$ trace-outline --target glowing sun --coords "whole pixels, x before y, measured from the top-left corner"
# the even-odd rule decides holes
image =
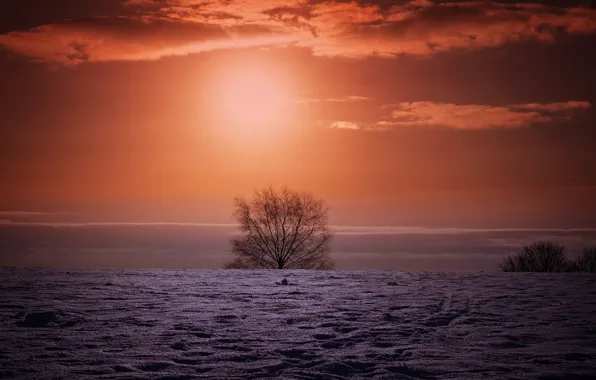
[[[241,65],[237,67],[228,68],[222,71],[217,84],[217,89],[215,98],[216,108],[222,122],[222,128],[226,129],[228,134],[244,137],[257,137],[262,138],[279,130],[289,117],[289,106],[291,102],[290,89],[284,77],[278,70],[266,65]]]

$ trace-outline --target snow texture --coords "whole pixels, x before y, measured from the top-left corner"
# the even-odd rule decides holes
[[[1,269],[0,274],[0,379],[258,379],[263,378],[308,379],[368,378],[373,379],[596,379],[596,276],[583,274],[451,273],[367,271],[293,271],[141,270],[135,271],[115,270],[61,271],[53,270]],[[288,280],[288,286],[280,285],[283,278]]]

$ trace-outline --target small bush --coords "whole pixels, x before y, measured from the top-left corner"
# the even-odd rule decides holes
[[[571,270],[571,263],[567,258],[564,246],[548,241],[539,241],[527,246],[523,246],[521,251],[505,258],[500,265],[500,269],[505,272],[565,272]]]
[[[518,263],[519,259],[519,255],[510,255],[506,257],[505,257],[499,265],[500,270],[504,272],[515,272],[520,270],[516,269],[522,266]]]
[[[585,272],[596,273],[596,246],[591,248],[585,248],[577,259],[575,263],[576,270],[581,272]]]

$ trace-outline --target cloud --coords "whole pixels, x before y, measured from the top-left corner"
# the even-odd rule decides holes
[[[499,233],[510,234],[520,233],[529,234],[534,234],[542,236],[546,234],[568,234],[591,233],[596,234],[596,228],[469,228],[447,227],[404,226],[394,225],[329,225],[333,234],[342,235],[450,235]],[[0,228],[10,226],[23,227],[39,227],[97,229],[124,228],[166,228],[171,229],[178,228],[190,230],[197,229],[220,229],[228,232],[236,231],[240,224],[232,223],[178,222],[55,222],[21,221],[0,220]],[[56,215],[61,213],[27,212],[0,212],[0,216],[23,215]]]
[[[176,56],[233,47],[269,46],[291,42],[287,35],[273,35],[266,29],[240,25],[232,30],[226,30],[219,25],[161,18],[150,16],[143,17],[107,17],[67,21],[38,27],[26,32],[13,32],[0,36],[0,43],[15,53],[42,61],[75,64],[87,61],[144,60],[154,60],[166,56]]]
[[[47,227],[68,227],[72,228],[77,227],[116,227],[139,226],[167,226],[190,227],[209,227],[234,228],[238,226],[237,224],[223,223],[202,223],[180,222],[50,222],[28,221],[22,221],[0,220],[0,225],[30,226]],[[58,215],[56,214],[51,214],[42,213],[34,215]]]
[[[297,103],[301,104],[324,103],[344,103],[361,102],[369,100],[369,98],[361,96],[342,96],[344,97],[332,98],[315,98],[298,100]]]
[[[46,215],[49,214],[44,212],[30,211],[0,211],[0,217],[28,217],[35,216]]]
[[[477,1],[436,3],[426,0],[416,0],[388,7],[385,3],[346,1],[230,0],[125,0],[121,17],[98,17],[89,19],[60,21],[25,31],[18,31],[0,35],[0,44],[15,53],[39,60],[75,64],[83,61],[150,60],[166,56],[185,55],[218,49],[259,46],[285,46],[292,44],[309,48],[317,55],[360,57],[372,55],[391,57],[401,54],[427,55],[459,49],[476,49],[529,40],[551,42],[562,34],[584,34],[596,32],[596,10],[576,7],[563,8],[534,3],[507,4]]]
[[[340,129],[358,130],[362,128],[357,124],[358,123],[347,121],[334,121],[336,122],[332,122],[329,128]]]
[[[596,10],[581,8],[557,8],[539,4],[506,4],[479,1],[434,3],[429,1],[414,1],[401,5],[397,5],[383,11],[380,6],[359,7],[354,4],[351,8],[344,6],[343,11],[337,11],[336,2],[318,6],[323,9],[312,21],[322,40],[313,43],[314,53],[322,55],[344,55],[358,57],[372,55],[391,57],[401,54],[426,55],[458,49],[474,49],[497,46],[527,40],[551,42],[560,34],[594,33],[596,29]]]
[[[557,112],[564,112],[572,110],[585,110],[590,108],[591,104],[586,101],[570,101],[566,102],[562,102],[546,104],[531,103],[524,106],[529,109],[534,109],[539,111],[556,113]]]
[[[591,103],[574,101],[545,104],[524,104],[500,106],[471,104],[465,105],[419,101],[387,105],[383,107],[392,109],[390,121],[379,121],[378,126],[390,127],[411,126],[431,126],[446,127],[458,129],[513,128],[526,127],[535,124],[569,120],[578,112],[589,108]]]
[[[0,223],[9,222],[9,220],[15,219],[19,220],[28,219],[48,217],[57,216],[71,215],[74,213],[68,212],[52,212],[32,211],[13,210],[9,211],[0,211],[0,217],[8,219],[0,221]]]
[[[596,228],[584,228],[556,229],[552,228],[548,229],[528,228],[433,228],[418,226],[331,226],[332,233],[339,235],[451,235],[474,234],[496,234],[500,233],[507,234],[512,234],[519,233],[540,235],[549,234],[570,234],[589,233],[596,234]]]

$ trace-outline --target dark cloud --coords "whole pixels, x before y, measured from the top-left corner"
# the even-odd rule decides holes
[[[61,19],[25,30],[13,31],[0,36],[0,44],[18,54],[40,60],[72,63],[81,61],[146,60],[175,55],[183,55],[224,48],[293,44],[310,48],[317,55],[361,57],[372,55],[392,57],[400,54],[425,55],[464,49],[477,49],[530,40],[546,43],[556,42],[560,35],[593,34],[596,30],[596,10],[582,7],[560,7],[538,3],[456,2],[435,3],[425,0],[415,0],[390,6],[386,3],[332,2],[314,2],[298,4],[292,1],[280,0],[254,1],[250,0],[205,2],[192,0],[129,0],[120,4],[121,14],[114,14],[114,2],[110,3],[109,16],[98,13],[96,17]]]
[[[0,3],[0,33],[7,33],[15,31],[25,31],[43,25],[51,24],[67,20],[87,19],[101,16],[102,17],[133,16],[138,14],[137,10],[133,8],[127,8],[123,6],[124,0],[81,1],[79,0],[2,0]]]
[[[341,55],[364,56],[372,54],[390,57],[400,54],[426,55],[460,49],[476,49],[529,40],[551,42],[560,34],[594,33],[596,29],[596,10],[584,8],[559,8],[536,4],[505,4],[493,2],[453,2],[435,3],[428,1],[413,1],[407,4],[394,6],[387,10],[364,8],[360,6],[338,12],[329,11],[322,14],[326,22],[316,29],[328,31],[320,34],[333,37],[336,42],[313,47],[316,53],[327,55]]]
[[[26,32],[14,32],[0,36],[0,42],[13,52],[42,61],[57,62],[69,64],[85,61],[137,60],[146,60],[157,59],[165,55],[187,54],[195,50],[208,49],[214,42],[227,39],[227,35],[218,26],[158,18],[148,17],[103,17],[73,20],[40,26]]]

